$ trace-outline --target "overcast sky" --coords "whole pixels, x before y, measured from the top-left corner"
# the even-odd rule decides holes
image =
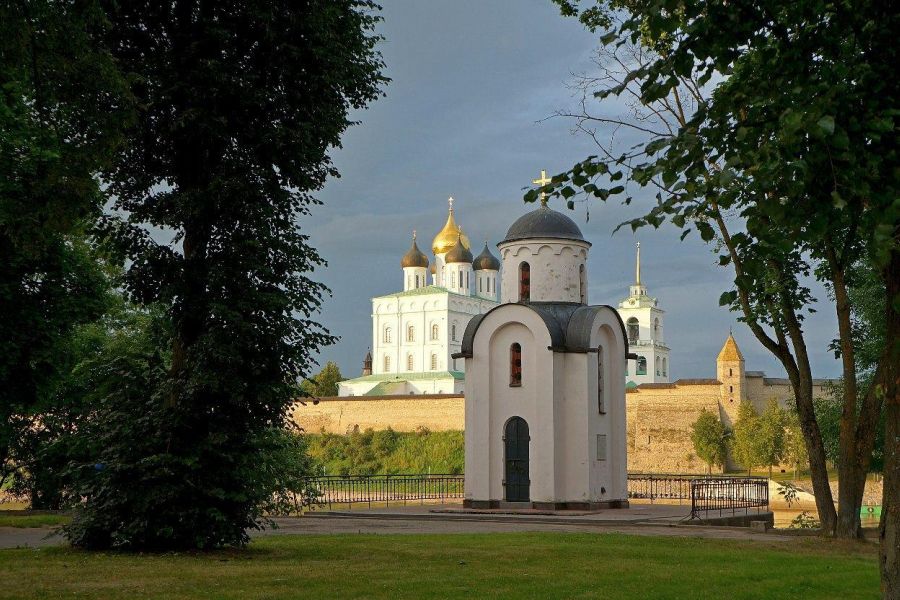
[[[476,255],[486,239],[494,252],[512,221],[535,206],[523,204],[523,189],[544,169],[554,175],[596,151],[589,139],[571,133],[572,123],[560,118],[546,119],[557,110],[572,107],[577,99],[568,88],[574,73],[589,72],[598,41],[575,20],[561,18],[549,0],[463,1],[384,0],[381,49],[391,81],[383,98],[354,117],[362,122],[349,130],[332,156],[343,177],[330,181],[317,196],[325,203],[301,224],[330,265],[314,275],[333,290],[319,319],[341,340],[321,354],[320,361],[335,360],[346,377],[359,376],[363,356],[371,344],[371,297],[402,290],[401,256],[408,250],[412,229],[419,231],[420,248],[430,255],[430,242],[446,220],[447,196],[454,196],[457,221],[469,235]],[[733,272],[716,265],[716,254],[694,234],[681,243],[675,226],[612,234],[615,225],[647,208],[651,193],[634,189],[641,201],[630,207],[592,202],[588,222],[584,202],[568,213],[593,245],[588,258],[589,291],[591,304],[616,304],[626,296],[634,277],[634,243],[641,241],[643,282],[665,311],[665,338],[671,350],[670,369],[672,378],[715,377],[715,357],[732,327],[750,370],[763,370],[772,376],[783,376],[783,370],[736,317],[718,305],[719,294],[729,288]],[[826,349],[837,328],[830,307],[825,305],[805,325],[815,377],[834,377],[840,366]],[[550,206],[567,211],[558,200]]]

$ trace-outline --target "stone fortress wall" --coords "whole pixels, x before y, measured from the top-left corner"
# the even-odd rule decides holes
[[[671,383],[644,384],[628,390],[626,400],[628,470],[634,472],[649,472],[698,473],[706,471],[706,465],[695,456],[690,438],[691,426],[704,408],[719,415],[719,419],[731,427],[741,400],[749,400],[760,413],[770,399],[775,398],[783,408],[793,407],[793,393],[788,379],[768,378],[759,371],[744,371],[743,358],[730,335],[717,360],[717,371],[722,379],[681,379]],[[461,394],[424,395],[321,398],[298,403],[294,411],[294,421],[309,433],[323,432],[345,434],[354,430],[391,428],[403,432],[426,428],[431,431],[464,430],[464,399]],[[827,394],[828,380],[814,380],[814,397]]]

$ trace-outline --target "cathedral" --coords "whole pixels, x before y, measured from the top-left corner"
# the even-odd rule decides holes
[[[409,249],[400,260],[402,275],[402,291],[372,298],[372,345],[364,360],[362,376],[339,382],[339,396],[379,396],[437,394],[462,394],[465,389],[465,366],[463,360],[451,358],[461,350],[463,333],[472,318],[486,313],[503,302],[530,302],[521,298],[501,298],[503,283],[519,277],[520,273],[506,271],[485,242],[479,255],[473,256],[470,240],[456,220],[452,198],[450,198],[446,223],[431,241],[431,259],[419,248],[415,232]],[[669,350],[663,338],[663,312],[657,298],[649,296],[647,288],[641,281],[640,248],[638,243],[634,284],[629,287],[629,295],[618,304],[616,309],[626,327],[629,346],[636,357],[627,361],[624,371],[626,385],[631,388],[645,383],[669,383]],[[586,302],[587,292],[585,266],[581,263],[579,272],[571,274],[578,287],[567,291],[575,302]],[[515,223],[503,239],[508,240],[516,235]],[[543,172],[542,177],[534,182],[540,185],[549,181]]]

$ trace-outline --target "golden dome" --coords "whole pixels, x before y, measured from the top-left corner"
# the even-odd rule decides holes
[[[432,244],[432,249],[435,255],[446,253],[455,246],[458,240],[466,250],[470,250],[470,243],[468,237],[464,234],[459,226],[455,222],[453,214],[452,197],[449,201],[450,206],[447,220],[443,228],[435,237]]]

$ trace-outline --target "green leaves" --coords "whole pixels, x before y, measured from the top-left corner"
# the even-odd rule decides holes
[[[832,135],[835,130],[835,121],[834,117],[830,115],[827,115],[820,118],[816,123],[819,128],[828,135]]]

